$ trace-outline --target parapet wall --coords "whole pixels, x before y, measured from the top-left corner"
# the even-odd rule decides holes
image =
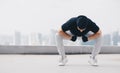
[[[56,46],[0,46],[0,54],[58,54]],[[87,54],[91,53],[91,52],[93,48],[92,46],[65,46],[65,50],[67,54]],[[102,46],[101,51],[100,53],[105,54],[120,54],[120,46]]]

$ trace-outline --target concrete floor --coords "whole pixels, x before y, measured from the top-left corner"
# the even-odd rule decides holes
[[[100,54],[98,57],[99,62],[98,60],[99,65],[98,67],[90,66],[88,63],[89,55],[68,55],[68,58],[69,60],[66,66],[58,66],[58,57],[59,59],[58,55],[0,55],[0,73],[120,73],[120,54],[109,54],[103,55],[105,54]]]

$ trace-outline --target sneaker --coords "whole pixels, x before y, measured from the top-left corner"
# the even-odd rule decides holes
[[[59,66],[65,66],[65,65],[68,61],[66,56],[64,57],[60,57],[59,64]]]
[[[96,56],[94,59],[91,55],[90,57],[90,61],[89,59],[88,63],[93,66],[98,66]]]

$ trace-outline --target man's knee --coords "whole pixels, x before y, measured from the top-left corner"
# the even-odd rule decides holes
[[[59,33],[57,33],[56,32],[55,37],[61,37]]]

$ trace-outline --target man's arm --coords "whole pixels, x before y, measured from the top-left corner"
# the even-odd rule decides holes
[[[74,35],[74,36],[67,34],[66,31],[69,31],[71,28],[76,22],[76,18],[72,18],[70,19],[60,27],[62,28],[58,31],[59,35],[66,39],[70,40],[74,42],[75,42],[77,38],[78,37]]]
[[[59,29],[58,32],[59,35],[66,39],[70,40],[72,37],[72,36],[66,33],[61,29]]]
[[[94,34],[89,36],[88,39],[88,40],[92,40],[97,38],[101,36],[102,36],[102,31],[100,29],[98,32]]]

